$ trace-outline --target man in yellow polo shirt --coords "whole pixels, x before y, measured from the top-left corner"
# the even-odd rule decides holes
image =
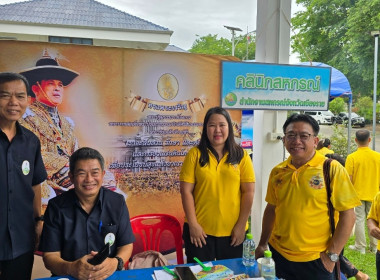
[[[278,278],[290,279],[327,280],[334,279],[334,268],[340,253],[349,237],[355,221],[354,207],[361,204],[346,171],[342,165],[336,161],[332,161],[330,171],[332,196],[331,200],[335,210],[335,215],[337,224],[334,236],[331,236],[327,203],[327,195],[323,173],[323,164],[326,158],[316,151],[318,140],[319,125],[314,119],[307,115],[301,114],[294,114],[289,117],[283,126],[284,135],[283,142],[290,155],[288,159],[275,167],[270,174],[266,199],[268,203],[264,212],[261,238],[256,251],[256,258],[261,257],[265,249],[269,246],[276,264],[276,274]]]
[[[365,221],[371,207],[372,201],[379,190],[380,182],[380,153],[374,151],[369,148],[369,143],[371,142],[370,133],[368,130],[362,129],[356,132],[356,137],[355,141],[358,147],[357,151],[349,155],[348,155],[345,166],[351,179],[355,189],[361,202],[360,206],[355,207],[356,220],[355,227],[355,245],[350,245],[348,249],[356,250],[365,255],[366,244],[365,229]],[[377,249],[377,239],[369,235],[370,244],[369,248],[371,252],[375,253]]]
[[[370,211],[367,218],[367,223],[370,235],[378,240],[379,238],[380,240],[380,230],[379,226],[380,218],[380,192],[378,192],[374,199],[370,209]],[[379,242],[377,246],[376,259],[377,279],[379,279],[380,277],[380,244]]]

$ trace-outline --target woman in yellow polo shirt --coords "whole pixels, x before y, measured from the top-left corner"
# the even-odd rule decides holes
[[[183,236],[188,262],[193,262],[193,258],[197,257],[202,261],[208,261],[219,259],[237,258],[242,256],[242,246],[248,226],[247,221],[251,210],[254,194],[255,178],[251,157],[235,142],[231,118],[227,111],[219,107],[215,107],[208,110],[204,119],[202,135],[198,146],[190,149],[184,161],[180,174],[180,187],[182,202],[186,217],[183,232]]]
[[[330,139],[326,138],[324,139],[323,139],[318,142],[316,150],[320,153],[325,156],[328,154],[334,154],[334,152],[335,151],[331,150],[331,143]]]

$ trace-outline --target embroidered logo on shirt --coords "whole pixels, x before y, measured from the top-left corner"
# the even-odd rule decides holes
[[[26,160],[24,160],[22,164],[22,171],[24,175],[28,175],[30,171],[30,163]]]
[[[282,178],[278,178],[275,180],[275,184],[278,186],[282,185],[283,181]]]
[[[104,241],[106,245],[108,243],[109,243],[111,247],[114,244],[115,240],[115,235],[112,233],[108,233],[105,237]]]
[[[323,179],[319,174],[317,175],[312,177],[310,181],[309,182],[310,187],[312,187],[314,189],[320,189],[324,187],[323,184]]]

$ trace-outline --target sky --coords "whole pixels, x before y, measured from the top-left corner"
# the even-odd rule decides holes
[[[237,27],[243,30],[242,32],[237,32],[236,35],[243,35],[256,29],[257,0],[241,0],[237,1],[225,0],[146,0],[95,0],[97,1],[148,21],[167,28],[173,32],[170,44],[186,50],[190,49],[192,45],[197,38],[211,34],[231,40],[231,32],[224,27],[224,25],[228,26]],[[23,0],[0,0],[0,4],[5,4],[19,2],[23,2]],[[292,0],[292,13],[301,8],[295,4],[295,0]]]

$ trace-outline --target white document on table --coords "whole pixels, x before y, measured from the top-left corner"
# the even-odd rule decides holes
[[[152,274],[152,276],[153,280],[171,280],[175,279],[174,277],[164,270],[163,269],[161,270],[154,270],[154,274]],[[190,266],[190,268],[194,274],[195,274],[201,271],[202,269],[203,268],[199,265],[192,265],[194,266]],[[205,266],[212,267],[212,262],[208,262],[210,263],[206,263]],[[173,271],[175,270],[173,269],[169,269]]]
[[[173,280],[174,278],[174,277],[164,270],[155,270],[153,275],[152,276],[153,280]],[[174,270],[173,269],[169,269],[172,270],[174,273]]]

